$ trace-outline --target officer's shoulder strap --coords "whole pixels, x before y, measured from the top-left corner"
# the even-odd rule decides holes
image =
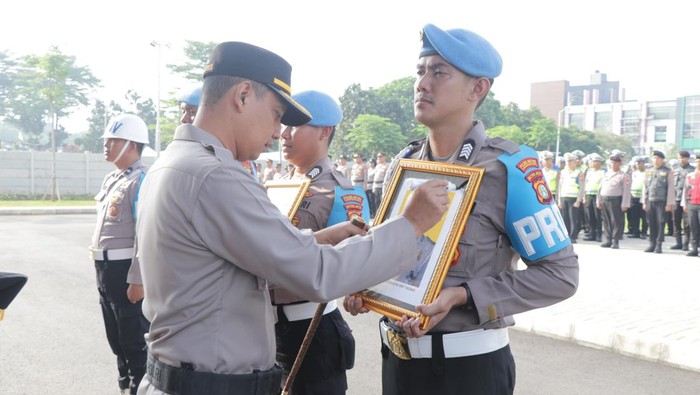
[[[421,149],[426,142],[428,137],[425,137],[420,139],[409,142],[407,146],[395,156],[399,159],[402,158],[408,158],[416,152]]]
[[[492,148],[498,149],[507,153],[511,155],[515,153],[520,151],[520,146],[513,142],[499,137],[486,137],[485,141],[486,145]]]
[[[350,190],[354,188],[352,182],[345,177],[340,171],[331,169],[331,174],[332,176],[336,181],[342,190]]]

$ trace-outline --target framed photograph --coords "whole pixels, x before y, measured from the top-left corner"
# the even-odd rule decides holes
[[[264,186],[266,187],[268,196],[272,202],[280,211],[288,216],[292,220],[302,201],[307,191],[311,181],[310,179],[297,179],[293,180],[275,180],[265,182]]]
[[[413,190],[426,181],[435,178],[447,180],[450,203],[447,211],[436,225],[421,236],[417,241],[416,265],[413,269],[381,284],[362,291],[355,295],[362,298],[364,305],[369,309],[394,319],[400,319],[402,315],[421,318],[421,327],[425,327],[429,318],[416,312],[416,305],[431,303],[438,295],[453,259],[461,236],[465,229],[466,223],[485,169],[444,163],[404,159],[400,159],[394,172],[373,222],[373,227],[387,220],[401,214]]]

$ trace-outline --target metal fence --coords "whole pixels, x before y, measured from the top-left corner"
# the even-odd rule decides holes
[[[0,151],[0,194],[25,195],[29,196],[51,194],[51,185],[53,154],[49,152],[21,151]],[[94,194],[98,193],[105,175],[115,169],[114,165],[104,159],[104,155],[89,152],[79,153],[68,153],[58,152],[56,156],[56,183],[58,195],[73,195]],[[142,162],[149,167],[155,161],[155,157],[142,157]]]

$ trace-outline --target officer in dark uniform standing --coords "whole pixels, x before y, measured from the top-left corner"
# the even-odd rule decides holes
[[[559,302],[575,294],[578,282],[578,262],[560,214],[538,162],[537,152],[530,147],[487,136],[483,123],[474,118],[475,111],[487,95],[502,66],[500,55],[484,38],[470,31],[461,29],[443,30],[429,23],[422,31],[422,44],[414,87],[414,107],[416,119],[428,128],[428,137],[411,143],[398,157],[390,169],[394,169],[400,158],[406,158],[479,167],[485,171],[455,257],[436,300],[431,304],[418,306],[418,311],[430,317],[427,328],[420,328],[420,319],[404,317],[396,322],[385,317],[379,322],[382,341],[382,379],[384,395],[438,394],[511,394],[515,386],[515,363],[509,345],[508,327],[514,324],[512,315]],[[367,311],[358,297],[347,296],[343,305],[353,314]],[[512,264],[521,258],[528,264],[525,270],[516,271]]]
[[[643,208],[646,211],[649,225],[649,246],[644,252],[662,253],[662,244],[664,240],[664,235],[665,213],[673,210],[675,203],[675,194],[673,173],[670,168],[664,164],[665,156],[663,152],[656,150],[652,154],[653,167],[647,171],[642,194]]]
[[[291,97],[310,112],[312,120],[301,126],[286,126],[281,135],[281,149],[286,160],[297,166],[284,178],[289,179],[312,179],[308,191],[291,222],[300,229],[320,230],[340,222],[350,220],[355,216],[360,216],[369,222],[367,197],[361,188],[357,188],[337,170],[333,170],[328,155],[328,148],[334,136],[335,128],[342,119],[342,110],[329,95],[316,91],[305,91]],[[293,395],[324,395],[345,394],[347,387],[346,370],[354,366],[355,342],[350,329],[340,312],[335,301],[331,301],[327,305],[306,355],[295,379],[292,391]],[[277,288],[271,291],[272,301],[276,308],[278,321],[275,327],[277,339],[277,356],[288,374],[293,364],[315,312],[319,304],[304,299],[285,289]]]
[[[690,230],[688,214],[684,210],[681,204],[685,182],[687,175],[696,169],[689,163],[690,159],[690,152],[683,150],[678,152],[679,167],[674,172],[675,207],[673,211],[674,235],[676,242],[670,249],[687,251],[689,250]]]
[[[140,159],[143,148],[148,142],[148,130],[144,121],[135,115],[125,114],[113,118],[104,132],[105,159],[113,163],[117,168],[105,177],[101,190],[95,198],[97,202],[97,222],[89,250],[95,266],[97,282],[107,339],[112,351],[116,355],[119,375],[118,382],[120,389],[135,394],[146,368],[146,347],[144,335],[149,330],[149,324],[141,310],[143,291],[137,259],[134,255],[135,217],[139,188],[146,171]]]

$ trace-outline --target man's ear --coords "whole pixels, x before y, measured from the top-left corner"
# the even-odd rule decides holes
[[[331,134],[333,130],[333,127],[322,127],[321,130],[320,138],[323,142],[323,140],[328,140],[328,139]]]
[[[478,100],[480,100],[487,95],[491,87],[491,82],[486,78],[481,77],[483,78],[478,78],[474,84],[473,93],[478,95]]]
[[[241,111],[245,105],[246,101],[250,98],[253,93],[253,89],[252,85],[250,81],[244,81],[231,89],[232,93],[232,97],[230,99],[234,108],[239,111]]]

